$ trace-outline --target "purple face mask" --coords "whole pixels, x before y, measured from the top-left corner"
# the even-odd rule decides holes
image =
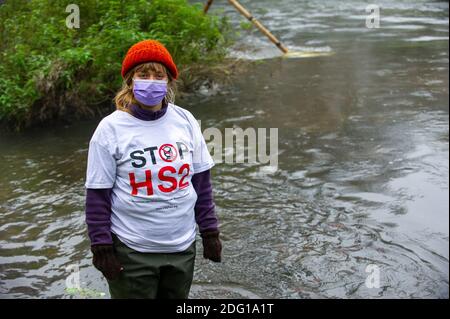
[[[145,105],[150,106],[158,105],[163,99],[167,93],[167,81],[163,80],[153,80],[137,79],[133,79],[133,91],[135,99],[141,103]]]

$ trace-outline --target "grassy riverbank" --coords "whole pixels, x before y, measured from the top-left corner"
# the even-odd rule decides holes
[[[137,0],[133,1],[109,0],[88,0],[78,1],[80,22],[79,28],[68,28],[66,22],[76,21],[69,17],[72,12],[65,9],[72,2],[60,0],[7,0],[0,8],[0,122],[2,127],[11,130],[21,130],[32,125],[52,122],[70,118],[84,118],[98,115],[111,106],[111,100],[121,83],[120,69],[122,60],[128,48],[133,44],[144,39],[158,39],[169,49],[181,72],[180,81],[180,91],[193,89],[195,80],[199,75],[193,74],[194,70],[213,68],[224,62],[226,50],[232,42],[233,34],[226,18],[203,13],[201,4],[191,5],[185,0]]]

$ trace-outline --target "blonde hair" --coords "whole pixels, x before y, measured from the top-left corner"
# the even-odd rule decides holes
[[[136,72],[140,72],[153,71],[153,72],[162,71],[167,75],[168,79],[168,87],[166,96],[164,98],[163,103],[175,103],[176,88],[176,82],[170,73],[165,66],[159,63],[155,62],[150,62],[144,63],[138,65],[129,71],[125,76],[123,81],[122,86],[115,96],[113,100],[116,106],[116,110],[121,110],[129,113],[129,106],[133,104],[139,103],[135,100],[133,92],[133,78]]]

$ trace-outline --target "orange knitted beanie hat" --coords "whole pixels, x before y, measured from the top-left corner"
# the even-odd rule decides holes
[[[164,65],[169,71],[175,80],[178,76],[178,71],[176,66],[168,50],[159,41],[155,40],[144,40],[133,45],[128,51],[123,61],[122,66],[122,72],[121,70],[122,77],[125,77],[126,73],[134,67],[139,64],[149,62],[158,62]]]

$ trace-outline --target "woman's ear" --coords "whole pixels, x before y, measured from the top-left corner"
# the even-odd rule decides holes
[[[133,84],[133,78],[131,75],[127,80],[126,82],[128,87],[131,88],[132,88]]]
[[[171,74],[167,68],[165,66],[164,69],[165,67],[165,72],[167,76],[168,80],[168,83],[171,83],[173,80],[173,78]]]

